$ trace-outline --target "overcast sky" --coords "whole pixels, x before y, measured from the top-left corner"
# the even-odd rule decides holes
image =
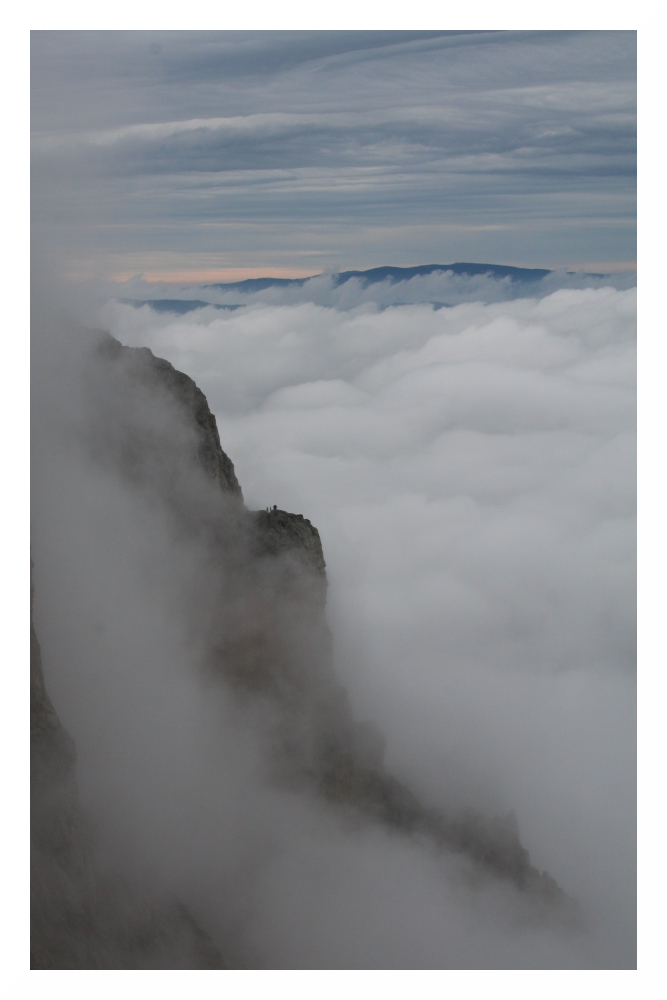
[[[34,33],[31,37],[32,237],[59,248],[59,264],[69,276],[176,278],[229,277],[257,273],[312,273],[324,270],[467,260],[551,267],[607,268],[636,262],[636,33]]]

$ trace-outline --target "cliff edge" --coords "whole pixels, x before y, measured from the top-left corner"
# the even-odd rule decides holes
[[[572,917],[577,909],[549,875],[534,868],[520,840],[516,816],[488,818],[472,811],[456,815],[425,805],[384,767],[384,737],[372,723],[355,720],[348,696],[334,672],[331,635],[325,619],[326,566],[319,532],[306,517],[277,509],[248,511],[231,460],[222,449],[215,417],[194,381],[145,349],[128,348],[100,332],[86,375],[90,405],[84,436],[90,460],[110,469],[167,512],[174,537],[193,539],[206,555],[205,603],[192,599],[190,627],[207,650],[204,670],[230,687],[242,701],[262,699],[270,706],[271,769],[275,782],[308,789],[334,810],[352,812],[403,836],[425,838],[439,851],[458,852],[492,878],[509,881],[544,908]],[[149,967],[222,968],[224,959],[178,900],[154,898],[142,888],[105,881],[97,872],[76,788],[74,743],[61,724],[46,691],[39,645],[31,621],[31,931],[33,968]]]

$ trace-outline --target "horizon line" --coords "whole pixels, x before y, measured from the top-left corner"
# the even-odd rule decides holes
[[[134,272],[121,272],[110,276],[108,280],[120,284],[124,284],[134,279],[138,279],[148,284],[190,283],[195,284],[209,283],[232,284],[242,281],[267,278],[295,280],[306,279],[323,275],[344,273],[344,270],[366,271],[389,267],[408,270],[415,267],[435,266],[430,263],[414,265],[375,265],[364,268],[351,268],[333,270],[286,267],[246,267],[206,269],[181,269]],[[564,271],[590,273],[613,273],[637,271],[637,261],[609,262],[593,262],[538,268],[534,265],[465,261],[454,261],[450,264],[470,264],[520,268],[530,270]]]

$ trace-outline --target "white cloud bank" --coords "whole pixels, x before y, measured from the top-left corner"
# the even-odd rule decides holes
[[[368,301],[346,310],[313,304],[255,304],[231,313],[204,309],[179,317],[111,302],[102,309],[101,321],[122,343],[149,347],[195,379],[206,395],[250,507],[277,506],[309,517],[321,532],[330,582],[328,616],[333,630],[339,672],[350,692],[357,715],[375,718],[387,735],[387,764],[431,802],[517,812],[523,841],[537,867],[545,868],[583,902],[594,922],[596,945],[584,956],[568,952],[564,962],[633,965],[636,960],[636,762],[635,631],[636,529],[635,432],[636,289],[563,289],[542,298],[487,304],[473,301],[442,309],[416,304],[381,309]],[[495,940],[478,957],[493,964],[496,946],[510,961],[510,950]]]
[[[530,858],[583,904],[588,929],[568,934],[527,920],[512,886],[486,884],[471,890],[463,858],[435,858],[427,849],[372,827],[347,830],[307,797],[268,790],[259,775],[257,729],[225,700],[203,692],[195,679],[202,650],[180,621],[191,584],[200,597],[207,554],[174,543],[159,508],[92,463],[76,448],[73,430],[91,411],[71,395],[70,358],[33,339],[33,552],[36,582],[35,611],[48,685],[58,711],[77,742],[82,800],[138,871],[150,870],[163,888],[177,892],[218,944],[247,966],[631,966],[635,964],[635,289],[563,289],[545,297],[438,309],[424,303],[383,308],[364,301],[347,310],[314,303],[256,303],[234,312],[200,309],[180,318],[110,301],[98,317],[123,343],[149,346],[195,378],[207,395],[250,507],[276,505],[310,517],[321,531],[330,579],[329,608],[338,672],[350,691],[355,716],[375,719],[387,736],[387,766],[429,803],[451,809],[473,805],[493,815],[515,809]],[[51,298],[43,329],[54,344]]]

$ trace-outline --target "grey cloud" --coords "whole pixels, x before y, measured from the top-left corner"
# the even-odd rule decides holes
[[[333,292],[327,278],[249,296],[247,308],[232,312],[201,310],[179,317],[109,302],[100,317],[124,342],[146,343],[197,378],[207,394],[251,505],[273,502],[308,514],[321,530],[330,580],[329,617],[334,632],[338,668],[360,712],[378,719],[388,736],[387,761],[428,799],[498,811],[515,807],[532,856],[581,896],[593,923],[584,954],[633,958],[635,909],[635,550],[635,380],[636,288],[542,288],[533,297],[493,302],[489,280],[432,276],[396,285],[369,285],[366,301],[358,282]],[[524,949],[519,932],[491,945],[475,918],[474,954],[489,963]],[[389,304],[446,286],[467,300],[445,310],[418,303]],[[302,955],[289,934],[279,945],[264,925],[256,931],[267,947],[284,948],[298,962]],[[373,868],[362,845],[344,864]],[[545,962],[554,960],[553,941],[534,946]],[[314,913],[307,883],[296,910]],[[303,929],[309,948],[319,955],[317,935]],[[411,861],[405,870],[416,885],[423,879]],[[444,918],[434,914],[423,948]],[[280,896],[286,876],[271,875]],[[393,882],[373,892],[401,892]],[[320,287],[323,305],[307,301]],[[374,955],[379,942],[363,940]]]
[[[138,108],[124,110],[124,116],[140,113],[153,102],[166,100],[166,88],[176,81],[180,87],[170,95],[178,108],[204,109],[206,114],[219,113],[221,99],[233,104],[233,113],[248,113],[248,104],[257,99],[248,76],[274,76],[279,88],[266,98],[273,107],[281,104],[281,85],[292,89],[299,78],[310,85],[298,92],[302,108],[321,100],[322,88],[349,82],[338,94],[357,106],[372,106],[386,88],[396,106],[413,104],[417,89],[431,97],[444,81],[450,90],[488,91],[525,85],[526,73],[536,85],[565,81],[590,81],[603,76],[611,81],[630,78],[636,60],[633,34],[620,32],[544,33],[517,32],[439,33],[328,32],[288,33],[61,33],[33,32],[33,83],[36,93],[59,84],[70,87],[74,105],[66,113],[79,121],[84,110],[95,128],[110,123],[109,109],[103,104],[95,116],[78,88],[82,82],[96,89],[99,82],[115,81],[120,88],[137,91]],[[380,84],[360,92],[354,84],[374,79]],[[150,57],[149,45],[160,46],[159,60]],[[34,108],[36,128],[41,128],[39,103]],[[50,121],[55,121],[66,112],[56,110]],[[235,87],[237,78],[243,78],[243,86]]]
[[[346,222],[348,240],[335,239],[336,254],[361,240],[366,248],[363,263],[376,263],[369,226],[469,223],[543,228],[535,245],[557,247],[553,218],[568,229],[574,255],[585,253],[578,230],[587,219],[593,258],[604,259],[607,247],[627,261],[634,256],[636,149],[636,47],[634,34],[490,34],[413,37],[302,35],[164,37],[159,55],[149,54],[150,35],[44,35],[33,36],[33,217],[37,224],[66,228],[89,218],[113,228],[97,236],[100,250],[114,239],[128,252],[160,238],[174,249],[186,237],[166,229],[175,217],[188,221],[198,240],[207,240],[206,223],[282,219],[274,244],[286,251],[304,224]],[[388,239],[403,261],[415,252],[398,234]],[[313,240],[330,265],[332,251],[319,233]],[[141,218],[146,225],[141,235],[126,224],[127,218]],[[594,230],[616,225],[610,240]],[[475,246],[472,237],[458,234],[459,245]],[[229,243],[218,233],[217,248]],[[235,230],[232,245],[242,238]]]

